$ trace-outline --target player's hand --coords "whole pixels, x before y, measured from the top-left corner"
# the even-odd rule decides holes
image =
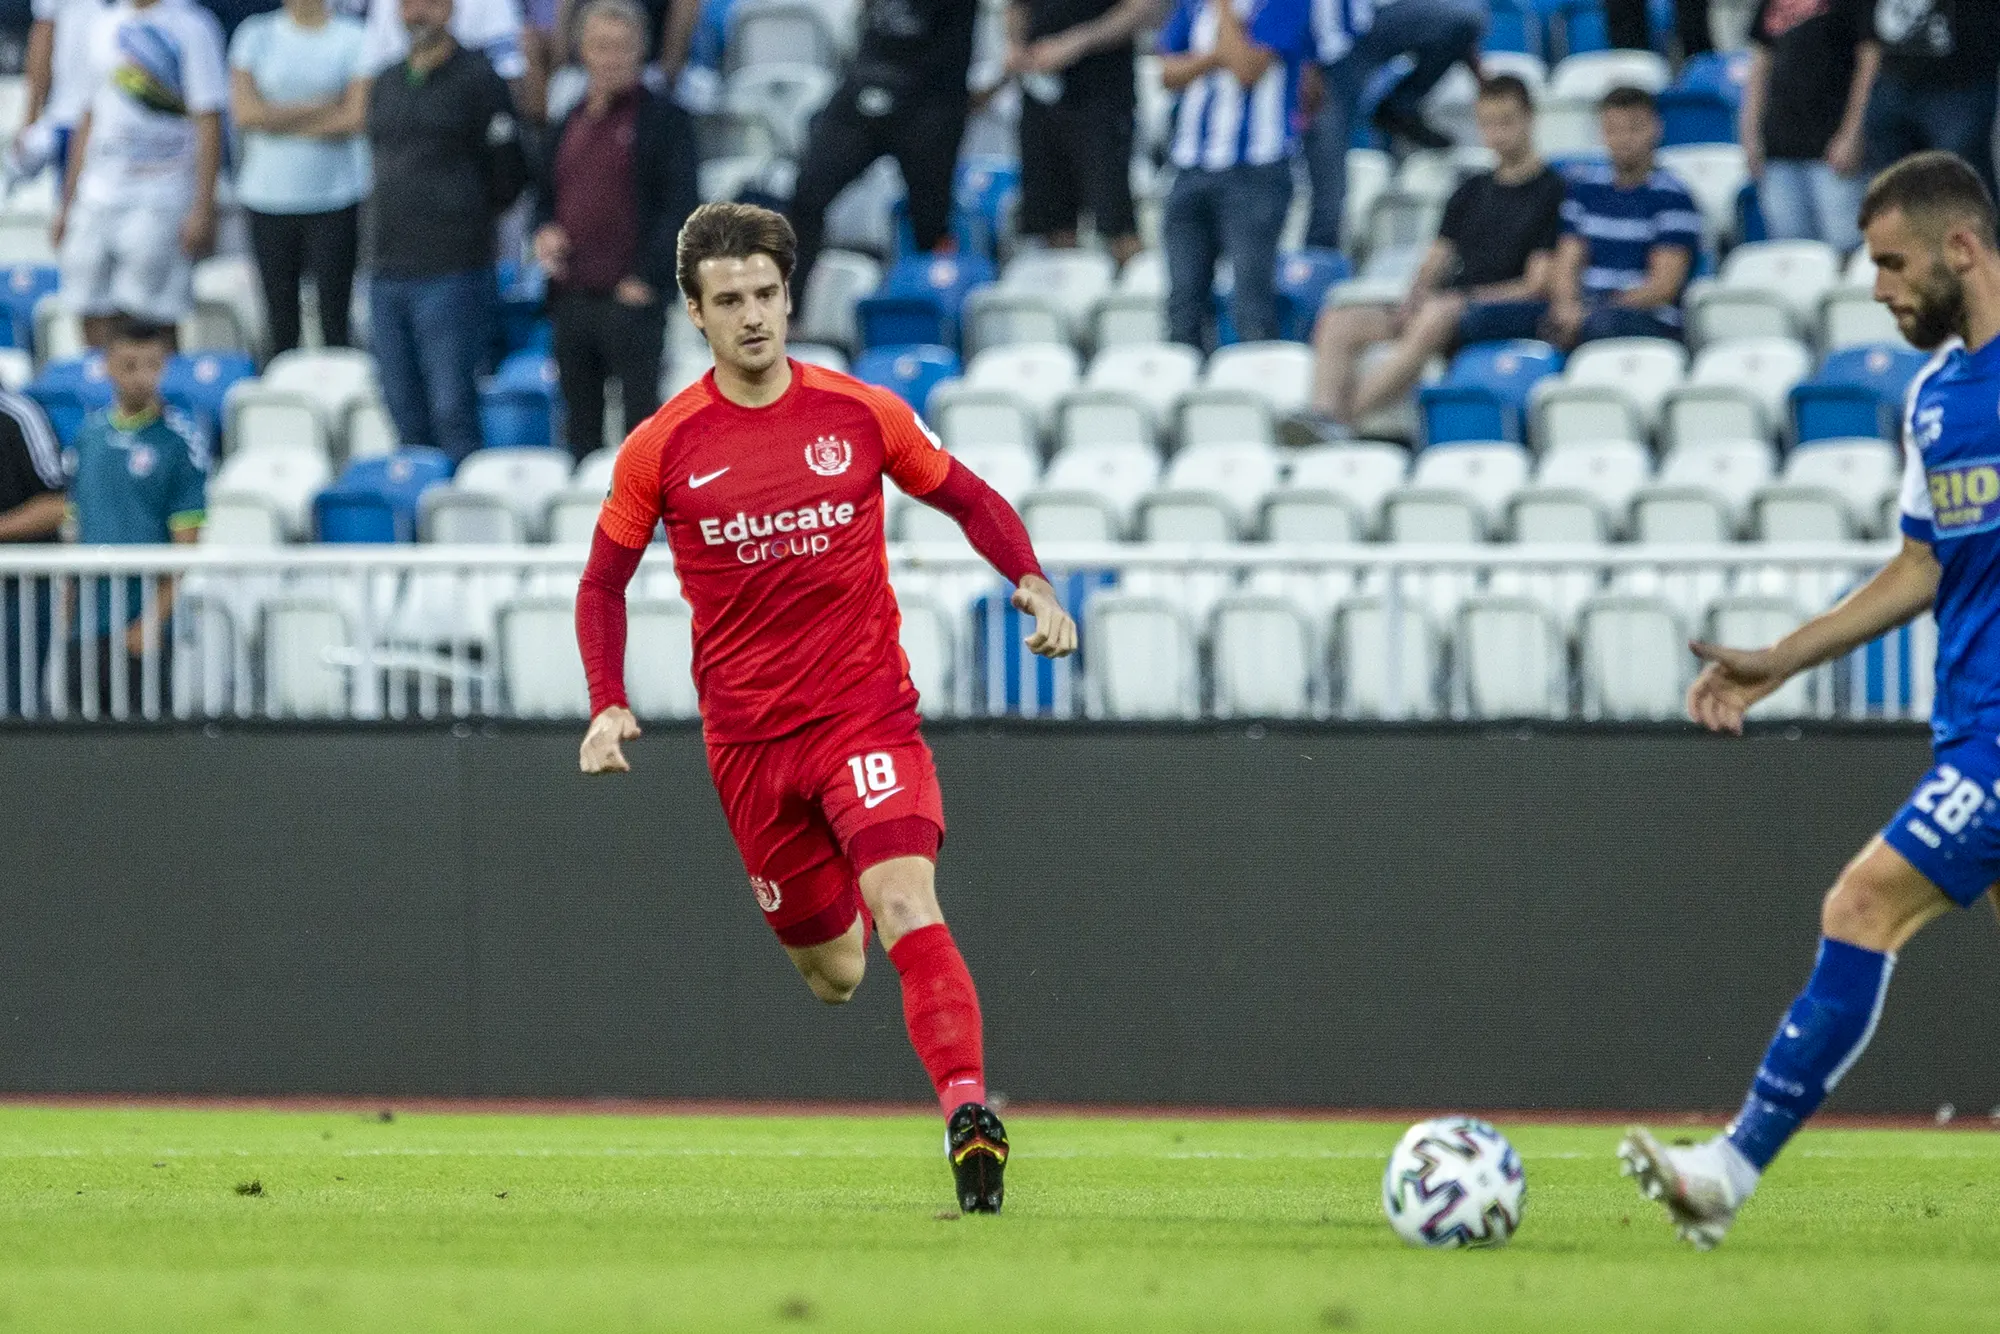
[[[1076,650],[1078,640],[1077,629],[1074,621],[1062,607],[1053,586],[1040,576],[1030,575],[1023,578],[1010,600],[1016,609],[1035,617],[1036,628],[1024,641],[1029,651],[1051,659],[1067,656]]]
[[[630,766],[622,752],[622,742],[640,737],[641,730],[630,710],[622,706],[612,706],[599,713],[591,722],[580,750],[580,768],[583,773],[630,772]]]
[[[1706,664],[1691,687],[1686,701],[1690,719],[1711,731],[1741,735],[1746,710],[1781,687],[1790,675],[1770,649],[1752,650],[1732,649],[1695,641],[1689,647]]]

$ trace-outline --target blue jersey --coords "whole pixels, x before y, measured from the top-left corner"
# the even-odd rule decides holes
[[[1702,216],[1685,186],[1669,172],[1657,170],[1636,187],[1620,187],[1609,163],[1588,163],[1567,172],[1567,194],[1561,213],[1563,234],[1579,236],[1586,244],[1588,258],[1580,280],[1584,299],[1591,306],[1646,282],[1652,249],[1671,245],[1689,251],[1691,269],[1701,250]],[[1649,312],[1668,325],[1679,326],[1682,316],[1676,303],[1653,308]]]
[[[178,531],[199,528],[205,519],[207,454],[197,429],[174,409],[148,413],[136,420],[114,420],[115,407],[92,411],[67,455],[70,507],[75,517],[78,543],[115,545],[168,543]],[[110,580],[98,580],[96,593],[98,634],[108,634],[113,616]],[[124,611],[127,624],[142,614],[142,580],[126,579]]]
[[[1178,169],[1223,170],[1240,165],[1260,166],[1282,161],[1290,155],[1295,144],[1301,70],[1311,41],[1312,10],[1308,0],[1230,0],[1252,43],[1273,51],[1275,58],[1256,84],[1246,89],[1230,72],[1221,68],[1190,83],[1180,94],[1168,151]],[[1216,47],[1218,20],[1213,0],[1180,0],[1161,31],[1158,49],[1164,54],[1209,53]]]
[[[1939,745],[1975,734],[2000,737],[2000,339],[1971,354],[1955,342],[1939,353],[1913,383],[1907,399],[1904,429],[1905,472],[1901,500],[1903,532],[1932,546],[1942,570],[1934,606],[1938,632],[1933,734]]]

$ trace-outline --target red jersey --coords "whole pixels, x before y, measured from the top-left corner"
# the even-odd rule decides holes
[[[784,735],[818,719],[848,714],[865,723],[917,704],[899,639],[900,614],[888,581],[882,479],[886,474],[911,496],[925,496],[943,483],[952,463],[938,440],[900,397],[837,372],[793,360],[791,385],[777,401],[757,409],[731,403],[716,389],[712,371],[666,404],[624,443],[599,522],[606,536],[625,547],[642,548],[663,519],[682,590],[693,611],[694,673],[707,737],[718,742],[755,741]]]

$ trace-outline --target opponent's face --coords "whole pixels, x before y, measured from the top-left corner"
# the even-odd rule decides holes
[[[1600,114],[1600,126],[1607,153],[1614,169],[1620,176],[1630,176],[1650,169],[1661,134],[1661,123],[1656,114],[1642,107],[1619,107],[1604,109]]]
[[[1943,238],[1929,238],[1901,209],[1890,209],[1877,216],[1866,229],[1865,240],[1877,270],[1873,295],[1895,315],[1900,332],[1914,347],[1932,350],[1963,329],[1965,322],[1965,288],[1960,276],[1947,261]]]
[[[452,13],[452,0],[400,0],[400,15],[413,49],[426,46],[447,33]]]
[[[1512,96],[1482,97],[1475,104],[1475,118],[1482,143],[1503,163],[1519,162],[1531,154],[1533,123],[1531,112]]]
[[[697,267],[701,298],[688,300],[689,316],[705,336],[717,360],[751,376],[763,373],[784,357],[791,303],[787,286],[775,261],[767,254],[759,253],[746,257],[704,259]]]
[[[105,367],[107,375],[112,382],[118,405],[128,412],[141,410],[155,400],[161,383],[167,356],[167,348],[161,341],[116,340],[106,350]]]

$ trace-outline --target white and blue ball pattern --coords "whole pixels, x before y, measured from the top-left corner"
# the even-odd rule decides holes
[[[1490,1247],[1505,1244],[1519,1225],[1524,1210],[1525,1176],[1520,1156],[1503,1135],[1483,1121],[1466,1117],[1451,1117],[1419,1122],[1406,1132],[1392,1154],[1383,1181],[1383,1207],[1393,1229],[1409,1244],[1433,1248]]]

